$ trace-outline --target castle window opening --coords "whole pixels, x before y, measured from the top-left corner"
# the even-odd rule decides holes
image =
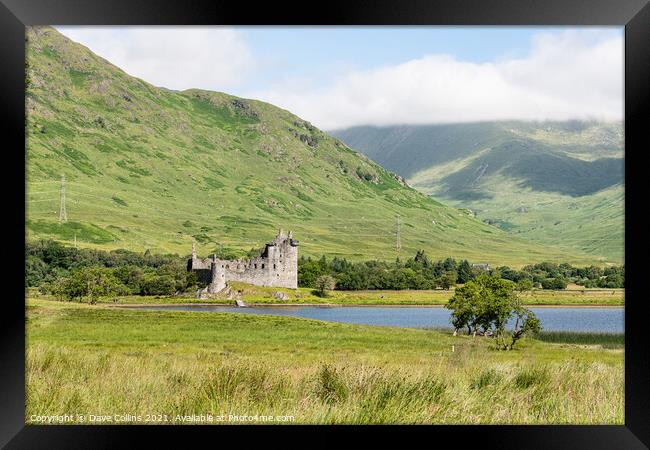
[[[254,264],[254,268],[257,269],[257,264]]]
[[[265,264],[262,264],[261,267],[263,270],[265,268]]]

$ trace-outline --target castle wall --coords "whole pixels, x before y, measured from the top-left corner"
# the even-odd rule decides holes
[[[188,270],[196,271],[199,279],[205,283],[210,283],[210,290],[215,292],[223,288],[228,281],[237,281],[262,286],[297,288],[297,242],[291,239],[291,234],[284,236],[281,232],[272,243],[267,244],[265,249],[259,257],[249,259],[229,260],[214,259],[210,258],[204,259],[197,259],[193,250],[193,257],[188,263]],[[216,264],[213,271],[213,263]]]

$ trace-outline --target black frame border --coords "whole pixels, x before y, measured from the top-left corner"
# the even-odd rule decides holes
[[[455,446],[495,446],[499,448],[609,449],[616,448],[636,449],[650,447],[650,360],[644,341],[645,312],[643,287],[639,279],[643,270],[639,256],[644,239],[641,229],[643,164],[633,164],[643,158],[650,99],[650,0],[480,0],[404,0],[398,3],[390,0],[332,0],[319,5],[293,1],[281,5],[275,2],[251,4],[204,0],[180,2],[148,0],[22,0],[0,0],[0,118],[6,126],[4,142],[15,142],[14,146],[5,145],[4,156],[20,159],[15,165],[26,163],[26,154],[14,150],[21,145],[25,149],[24,120],[24,96],[25,26],[30,25],[422,25],[613,25],[625,27],[625,251],[626,258],[625,365],[625,425],[587,425],[427,426],[407,427],[295,426],[283,427],[261,426],[182,427],[144,426],[25,426],[25,334],[24,305],[15,300],[24,294],[24,239],[11,239],[7,242],[14,264],[9,265],[4,277],[14,282],[6,293],[0,343],[0,393],[3,415],[0,421],[0,444],[9,448],[96,448],[149,446],[158,440],[160,448],[187,444],[189,439],[237,438],[239,445],[250,442],[248,430],[270,440],[308,431],[336,432],[336,438],[357,436],[402,439],[406,438],[435,439],[429,442],[456,442]],[[13,214],[5,214],[5,224],[24,236],[25,198],[12,197]],[[25,173],[15,170],[2,179],[6,193],[25,183]]]

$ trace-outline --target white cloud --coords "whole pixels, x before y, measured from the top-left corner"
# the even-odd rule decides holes
[[[330,85],[316,89],[308,83],[293,82],[249,93],[248,97],[259,98],[287,109],[324,129],[334,129],[356,125],[421,124],[515,119],[522,120],[557,120],[580,119],[621,120],[623,116],[623,43],[621,35],[587,30],[539,34],[534,40],[530,54],[523,58],[508,59],[482,64],[460,61],[449,55],[429,55],[397,65],[347,72]]]
[[[279,82],[254,88],[247,87],[248,81],[269,64],[268,55],[258,55],[245,39],[244,31],[223,27],[56,27],[68,37],[87,46],[93,51],[129,73],[156,85],[178,90],[194,87],[229,92],[243,93],[245,97],[261,99],[282,107],[327,130],[357,125],[422,124],[514,119],[521,120],[555,120],[580,119],[621,120],[623,116],[623,40],[622,35],[600,30],[571,30],[537,34],[533,40],[530,53],[524,57],[507,56],[486,64],[463,61],[450,55],[433,54],[399,64],[370,69],[360,69],[343,63],[333,69],[327,60],[317,69],[329,72],[327,76],[300,77],[288,74]]]
[[[221,90],[239,85],[255,66],[251,52],[241,34],[234,29],[221,27],[187,27],[152,26],[142,27],[56,27],[70,39],[81,43],[129,74],[145,80],[157,86],[180,90],[195,87],[216,90]]]

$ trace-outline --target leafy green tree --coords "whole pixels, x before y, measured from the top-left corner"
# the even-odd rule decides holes
[[[298,266],[298,282],[299,286],[303,287],[307,287],[316,288],[316,281],[323,273],[323,269],[319,261],[314,261],[310,259],[304,260],[302,258]]]
[[[520,299],[516,295],[514,282],[487,275],[482,275],[457,289],[453,297],[448,301],[446,308],[451,310],[451,322],[456,330],[467,327],[469,334],[476,334],[480,329],[486,335],[495,335],[498,347],[505,350],[512,349],[519,339],[529,333],[538,332],[541,328],[539,321],[531,311],[522,307]],[[506,329],[507,322],[512,316],[516,320],[512,332]]]
[[[27,255],[25,263],[25,287],[37,286],[47,279],[50,272],[50,267],[41,259],[32,255]]]
[[[474,278],[474,276],[471,265],[467,260],[463,260],[458,266],[458,271],[457,269],[458,277],[457,282],[463,284],[469,281]]]
[[[172,276],[166,275],[146,274],[143,280],[142,287],[142,293],[146,295],[172,295],[176,290],[176,281]]]
[[[530,279],[524,278],[517,281],[515,290],[522,292],[529,291],[533,289],[534,285],[533,281]]]
[[[566,289],[568,283],[566,279],[562,277],[555,278],[547,278],[541,281],[542,288],[549,290],[557,290]]]
[[[455,285],[457,281],[457,273],[454,271],[445,271],[440,278],[440,285],[443,289],[448,290],[453,286],[455,286]]]
[[[95,304],[100,297],[113,297],[126,294],[128,290],[113,274],[110,269],[101,267],[84,267],[74,270],[68,277],[62,277],[54,281],[50,286],[50,293],[60,299],[74,300],[88,297],[90,304]]]
[[[316,285],[315,286],[317,294],[321,297],[327,297],[327,292],[334,289],[336,285],[336,281],[332,276],[328,275],[320,275],[316,281]]]
[[[541,330],[541,321],[536,317],[532,311],[523,307],[517,298],[512,306],[512,315],[514,315],[515,323],[512,330],[507,330],[505,325],[497,328],[495,336],[498,347],[504,350],[512,350],[516,342],[523,337],[527,335],[539,333]]]
[[[427,268],[431,266],[431,262],[425,253],[424,250],[419,250],[416,254],[414,258],[414,262],[421,266],[423,268]]]
[[[138,266],[132,265],[118,266],[113,272],[116,278],[129,289],[131,294],[136,295],[141,293],[144,279],[144,270]]]
[[[512,282],[484,274],[456,289],[454,296],[449,300],[445,307],[451,310],[451,320],[456,331],[467,326],[468,334],[476,333],[481,327],[485,330],[489,328],[492,321],[496,320],[501,321],[512,295],[514,295]]]

